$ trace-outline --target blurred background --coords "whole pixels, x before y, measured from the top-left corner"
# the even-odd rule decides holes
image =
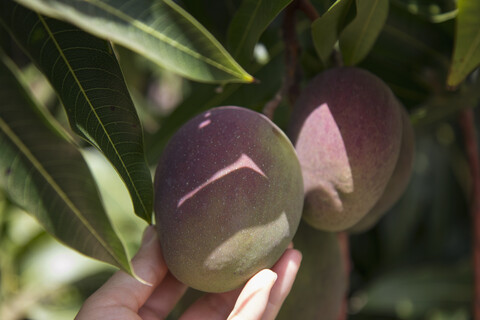
[[[472,221],[468,206],[472,184],[458,120],[459,110],[478,106],[480,98],[477,69],[464,86],[453,92],[446,91],[444,84],[451,59],[456,2],[452,0],[392,0],[387,23],[370,54],[360,65],[382,78],[392,89],[408,110],[416,133],[416,153],[413,173],[409,186],[402,198],[372,230],[350,237],[351,275],[348,297],[349,319],[471,319],[473,291],[472,240]],[[25,319],[39,320],[73,319],[82,302],[116,270],[112,267],[85,257],[63,246],[45,232],[32,217],[13,204],[0,189],[0,320]],[[219,105],[239,105],[260,111],[281,87],[285,70],[283,41],[280,32],[282,19],[277,19],[265,32],[255,50],[255,62],[244,67],[260,81],[256,84],[232,84],[220,86],[192,82],[162,69],[138,55],[122,47],[115,47],[126,80],[144,128],[147,157],[153,173],[157,159],[169,137],[183,123],[199,112]],[[83,147],[83,154],[96,179],[109,216],[131,256],[136,252],[145,223],[134,215],[128,192],[112,167],[94,148],[78,140]],[[29,61],[4,30],[0,28],[0,40],[10,56],[17,62],[35,95],[50,112],[69,130],[63,109],[45,78]],[[225,46],[228,25],[240,1],[184,0],[178,2],[197,19]],[[324,68],[316,56],[309,31],[310,21],[300,12],[297,17],[297,32],[301,50],[299,61],[302,74],[300,86]],[[290,105],[284,100],[275,113],[275,122],[284,129],[290,112]],[[319,13],[325,12],[333,1],[311,0]],[[480,123],[477,114],[474,123]]]

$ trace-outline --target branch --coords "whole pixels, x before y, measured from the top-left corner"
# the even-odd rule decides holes
[[[474,319],[480,319],[480,167],[475,125],[474,120],[474,114],[472,108],[461,111],[459,121],[463,134],[466,152],[472,178],[472,188],[470,208],[473,221],[473,254],[475,287],[474,296],[474,303],[473,307]]]
[[[268,118],[272,119],[275,111],[285,96],[287,96],[291,105],[293,105],[300,92],[298,84],[300,77],[300,70],[298,66],[298,59],[300,48],[296,32],[296,23],[295,14],[300,4],[301,0],[295,0],[285,10],[282,26],[282,34],[285,45],[285,62],[286,68],[281,87],[272,100],[269,101],[264,107],[263,112]]]
[[[299,0],[298,7],[300,10],[304,12],[304,13],[312,22],[319,18],[320,16],[316,9],[309,0]]]

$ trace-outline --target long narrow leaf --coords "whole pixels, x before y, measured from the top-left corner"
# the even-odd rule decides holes
[[[20,3],[43,14],[66,20],[85,30],[102,38],[109,39],[143,55],[161,66],[178,73],[184,77],[203,82],[252,82],[253,78],[243,70],[221,45],[203,26],[184,10],[171,0],[23,0],[16,0]]]
[[[325,65],[332,54],[333,48],[339,37],[345,25],[345,20],[348,12],[352,4],[353,0],[337,0],[324,15],[313,22],[312,27],[312,40],[318,55]]]
[[[353,21],[344,29],[340,37],[340,46],[345,65],[355,65],[365,58],[373,46],[385,23],[388,15],[389,1],[383,0],[356,0],[356,4],[357,14]]]
[[[345,25],[345,20],[348,12],[354,0],[337,0],[329,9],[327,12],[313,22],[311,30],[313,42],[317,53],[324,64],[326,64],[332,53],[334,46],[338,39]]]
[[[447,81],[447,85],[455,87],[461,83],[470,72],[480,65],[480,1],[464,0],[458,0],[458,12],[456,24],[455,41],[453,59]]]
[[[261,35],[268,26],[273,20],[292,0],[243,0],[243,1],[233,18],[229,26],[227,42],[233,56],[241,64],[247,64],[252,56],[254,48]]]
[[[119,65],[109,44],[105,41],[95,37],[69,24],[37,14],[11,1],[2,1],[0,5],[0,22],[3,23],[40,69],[47,77],[63,102],[72,128],[76,133],[100,149],[111,162],[125,183],[130,193],[136,214],[151,223],[153,190],[150,172],[145,161],[142,129],[136,111],[125,84]]]
[[[146,143],[148,147],[147,159],[150,164],[156,164],[165,144],[174,132],[187,120],[197,114],[210,108],[225,105],[240,105],[260,112],[266,102],[270,100],[279,89],[281,85],[283,70],[283,62],[281,54],[283,51],[283,45],[279,45],[277,50],[270,50],[271,55],[269,62],[264,65],[257,65],[252,72],[261,82],[253,87],[243,84],[234,83],[226,85],[223,89],[221,93],[217,93],[211,85],[196,83],[192,89],[193,94],[179,105],[175,109],[165,120],[163,124],[157,132],[151,137],[147,137]]]
[[[18,72],[14,67],[12,62],[2,55],[0,61],[0,184],[14,201],[34,215],[47,231],[63,243],[84,254],[118,267],[131,274],[133,273],[124,248],[112,227],[103,208],[95,182],[86,164],[77,148],[65,140],[51,128],[38,111],[33,100],[17,77]]]

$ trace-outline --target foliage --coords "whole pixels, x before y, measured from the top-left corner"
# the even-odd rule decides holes
[[[460,110],[479,105],[480,4],[474,0],[450,0],[392,0],[388,1],[314,0],[310,2],[321,16],[312,23],[299,1],[121,0],[9,0],[0,2],[0,248],[0,319],[72,318],[80,303],[114,270],[109,265],[88,259],[58,244],[51,235],[76,251],[131,272],[127,254],[136,250],[142,229],[152,220],[152,188],[151,173],[169,137],[187,120],[209,108],[222,105],[238,105],[260,111],[279,94],[282,98],[273,119],[284,130],[291,111],[285,84],[290,76],[299,87],[319,72],[340,62],[368,69],[386,82],[408,110],[416,131],[417,151],[414,174],[406,193],[390,212],[372,231],[350,237],[352,264],[349,303],[352,320],[376,316],[385,319],[469,319],[472,297],[471,234],[468,207],[471,182],[456,117]],[[283,37],[288,9],[297,6],[294,38]],[[288,58],[298,41],[300,52],[293,64]],[[440,292],[458,292],[455,299]],[[300,73],[291,74],[297,61]]]

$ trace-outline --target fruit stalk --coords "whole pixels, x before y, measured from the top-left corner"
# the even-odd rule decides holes
[[[461,111],[459,121],[463,134],[466,152],[472,178],[471,203],[471,210],[473,222],[473,251],[475,287],[473,309],[474,319],[480,319],[480,165],[477,145],[476,130],[474,120],[474,113],[471,108]]]
[[[316,9],[309,0],[298,0],[298,5],[300,10],[304,12],[304,13],[312,22],[319,18],[320,16]]]
[[[286,95],[291,105],[293,105],[299,93],[298,82],[299,77],[298,58],[300,50],[295,26],[296,22],[295,13],[299,5],[297,1],[293,1],[285,10],[285,11],[282,23],[282,35],[285,46],[285,54],[284,58],[285,62],[285,73],[283,77],[283,82],[281,87],[275,95],[264,107],[263,112],[269,119],[273,120],[275,110],[280,104]]]
[[[340,247],[342,253],[342,257],[344,269],[345,278],[347,283],[347,288],[349,287],[349,283],[351,267],[350,254],[349,234],[346,232],[339,232],[337,236],[338,236]],[[340,313],[337,320],[346,320],[348,311],[348,290],[347,290],[343,299],[342,306]]]

